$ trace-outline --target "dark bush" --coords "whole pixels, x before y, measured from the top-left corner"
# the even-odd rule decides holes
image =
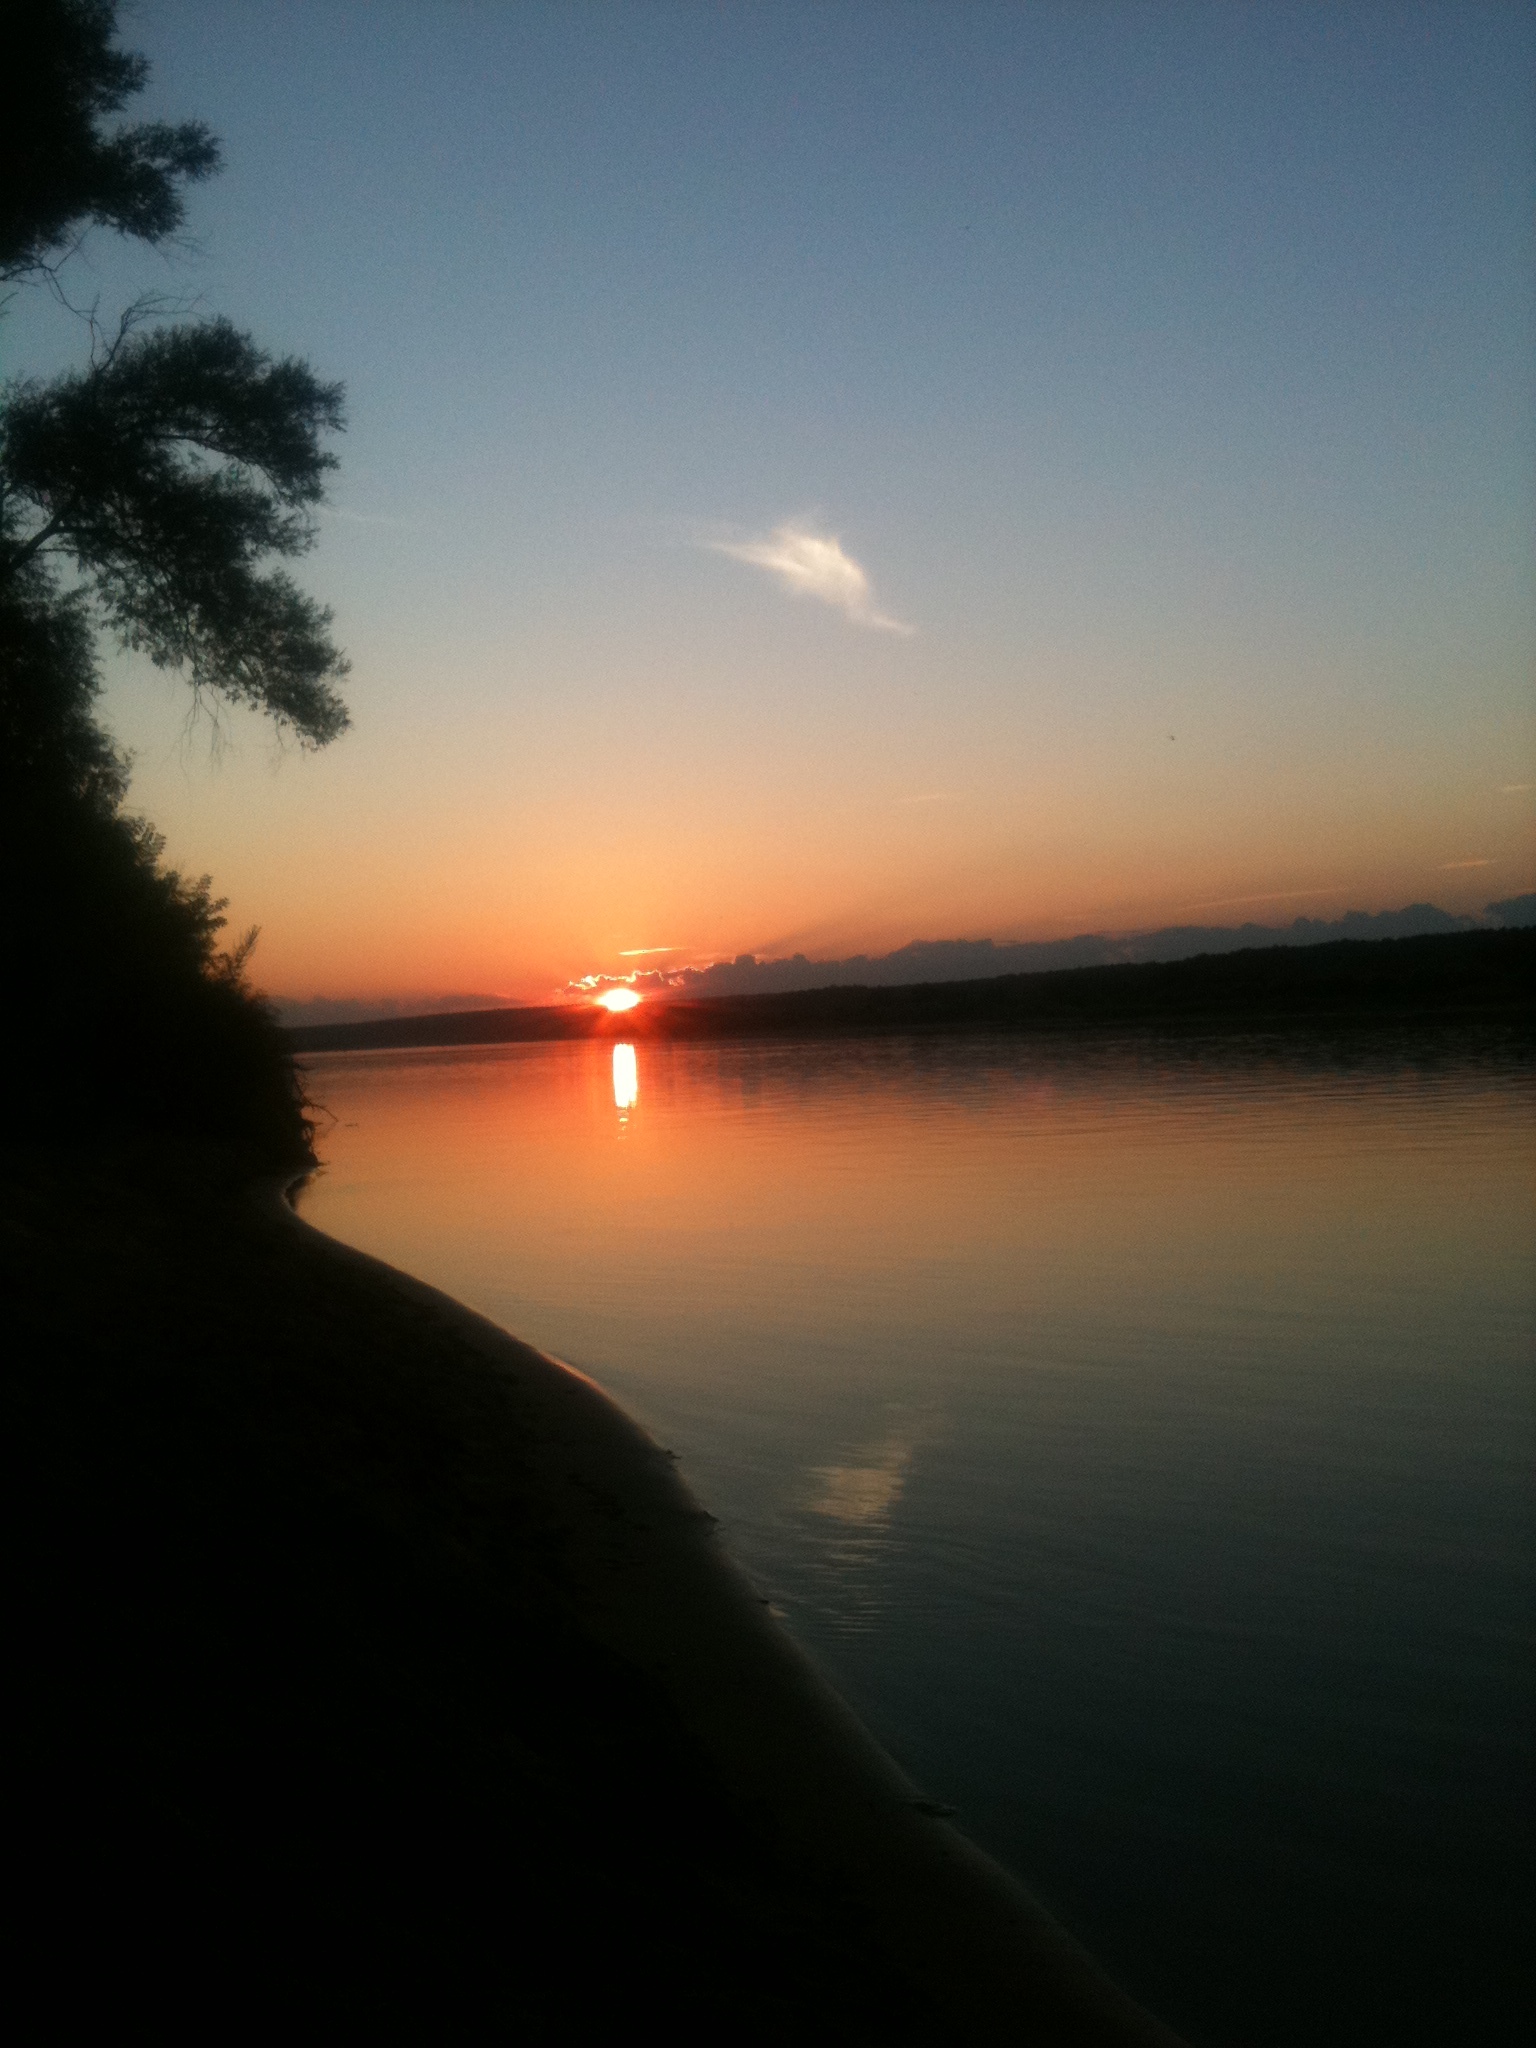
[[[224,904],[212,896],[208,878],[189,883],[162,861],[163,842],[148,824],[125,813],[126,766],[93,717],[98,686],[90,628],[81,605],[23,577],[0,592],[0,851],[6,875],[0,941],[7,968],[6,1014],[14,1089],[13,1134],[29,1138],[129,1130],[193,1136],[239,1146],[274,1164],[303,1160],[309,1145],[302,1101],[279,1027],[247,983],[245,969],[254,933],[230,953],[220,950]]]

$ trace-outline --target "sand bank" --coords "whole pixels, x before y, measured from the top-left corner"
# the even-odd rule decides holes
[[[1020,1883],[971,1842],[908,1780],[778,1624],[730,1557],[670,1458],[591,1381],[423,1283],[311,1229],[273,1185],[263,1202],[327,1261],[430,1319],[474,1354],[510,1400],[538,1449],[534,1469],[522,1476],[534,1517],[562,1533],[566,1590],[582,1632],[657,1688],[777,1877],[814,1899],[831,1899],[892,1975],[945,2015],[950,2038],[1067,2043],[1173,2044],[1177,2037],[1128,2000]]]

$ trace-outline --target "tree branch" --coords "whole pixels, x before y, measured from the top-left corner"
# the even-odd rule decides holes
[[[52,516],[39,531],[8,556],[5,562],[5,574],[12,575],[18,573],[50,540],[65,529],[74,504],[68,504]]]

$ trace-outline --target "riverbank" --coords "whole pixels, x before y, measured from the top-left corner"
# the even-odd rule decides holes
[[[57,1977],[60,2003],[131,2012],[267,2006],[430,2020],[497,2017],[539,2037],[573,2038],[650,2013],[719,2038],[990,2039],[1115,2043],[1172,2039],[1121,1999],[1024,1892],[921,1800],[764,1613],[666,1458],[597,1389],[430,1289],[308,1229],[268,1186],[258,1201],[234,1160],[147,1148],[92,1160],[13,1156],[5,1182],[7,1284],[14,1326],[10,1491],[26,1535],[16,1658],[27,1725],[20,1839],[34,1873],[34,1950],[90,1957]]]

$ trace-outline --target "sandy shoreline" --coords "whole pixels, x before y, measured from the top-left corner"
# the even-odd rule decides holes
[[[585,1629],[658,1685],[739,1809],[767,1838],[776,1862],[845,1901],[892,1963],[928,1988],[964,2038],[1172,2045],[1178,2037],[1132,2003],[1022,1886],[924,1799],[777,1623],[729,1556],[668,1455],[586,1376],[522,1343],[452,1298],[313,1229],[290,1205],[297,1183],[266,1186],[260,1199],[333,1259],[450,1325],[495,1373],[512,1381],[550,1469],[552,1511],[573,1529],[573,1588]]]

